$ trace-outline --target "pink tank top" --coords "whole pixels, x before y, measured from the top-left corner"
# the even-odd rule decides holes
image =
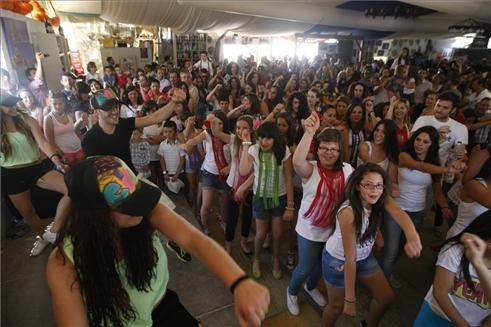
[[[81,144],[80,140],[76,134],[73,121],[71,117],[67,115],[68,119],[68,123],[64,124],[58,121],[52,111],[48,114],[52,119],[53,123],[54,135],[56,145],[64,152],[69,153],[73,153],[79,151],[81,148]]]

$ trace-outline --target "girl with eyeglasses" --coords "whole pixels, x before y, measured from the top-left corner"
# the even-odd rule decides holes
[[[399,155],[399,160],[397,186],[399,190],[399,195],[395,199],[401,208],[407,213],[418,231],[422,226],[424,217],[427,192],[428,187],[431,185],[438,205],[443,208],[444,214],[447,216],[451,214],[448,203],[443,194],[440,181],[441,174],[448,172],[455,172],[460,171],[461,166],[452,164],[448,167],[440,165],[438,153],[439,147],[439,135],[437,130],[431,126],[426,126],[417,130],[406,143],[402,151]],[[382,262],[382,268],[387,277],[391,276],[392,269],[400,254],[403,237],[401,229],[394,219],[387,214],[384,221],[383,233],[384,239],[384,258]],[[399,282],[392,277],[390,279],[393,287],[399,288]]]
[[[297,234],[299,257],[298,263],[293,272],[287,291],[287,307],[292,315],[299,315],[299,309],[297,297],[302,288],[321,308],[327,304],[324,297],[316,288],[321,276],[321,261],[323,248],[331,230],[332,226],[329,216],[337,200],[344,191],[346,182],[353,170],[352,166],[343,162],[341,154],[342,146],[340,133],[334,129],[327,129],[319,134],[316,139],[316,155],[317,159],[315,164],[308,160],[309,150],[311,144],[320,124],[317,114],[312,114],[304,123],[304,134],[294,153],[293,162],[295,172],[301,179],[301,186],[303,191],[295,230]]]
[[[389,178],[381,167],[372,163],[367,163],[357,168],[349,178],[344,192],[330,213],[331,222],[334,226],[333,231],[327,240],[322,258],[322,269],[327,288],[329,299],[329,303],[323,313],[324,326],[333,326],[342,313],[351,316],[356,316],[356,304],[355,289],[357,280],[366,286],[373,297],[369,306],[369,311],[366,320],[362,321],[362,326],[377,326],[382,317],[396,297],[372,253],[376,235],[383,219],[384,210],[391,212],[404,231],[407,239],[405,249],[408,257],[418,257],[422,247],[419,237],[409,218],[394,202],[388,195]]]

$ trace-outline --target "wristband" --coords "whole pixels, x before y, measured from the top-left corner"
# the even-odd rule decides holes
[[[51,161],[53,158],[53,157],[57,156],[60,160],[61,158],[60,154],[59,154],[56,152],[52,154],[49,158]]]
[[[249,276],[247,274],[238,278],[233,282],[229,288],[232,294],[234,294],[234,292],[238,285],[242,282],[247,279],[249,279]]]
[[[349,300],[351,299],[346,299],[345,297],[344,301],[347,303],[353,304],[356,303],[356,298],[354,299]]]
[[[285,207],[285,210],[290,211],[294,211],[296,210],[292,207]]]
[[[244,141],[243,140],[242,145],[252,145],[252,142],[250,141]]]
[[[168,173],[167,169],[166,171],[165,169],[162,173],[164,174],[162,175],[167,175]]]

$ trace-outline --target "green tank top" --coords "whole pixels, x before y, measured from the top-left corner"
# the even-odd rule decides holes
[[[6,158],[3,152],[0,153],[0,166],[6,168],[19,165],[28,164],[34,162],[38,160],[40,156],[40,152],[38,146],[28,141],[27,137],[22,133],[17,131],[6,133],[12,150],[10,156]]]
[[[150,281],[150,290],[147,292],[139,291],[131,286],[128,283],[125,273],[125,265],[123,261],[120,261],[117,265],[117,270],[123,286],[129,296],[130,302],[137,315],[137,319],[130,321],[126,321],[125,325],[135,327],[152,326],[152,311],[162,299],[166,291],[166,288],[169,278],[167,258],[161,242],[156,232],[154,233],[153,240],[153,245],[157,253],[158,258],[155,269],[156,269],[156,276]],[[73,265],[74,264],[73,255],[73,245],[70,238],[64,238],[63,248],[64,252]]]

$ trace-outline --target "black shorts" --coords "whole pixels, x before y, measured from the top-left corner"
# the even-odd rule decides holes
[[[50,159],[46,159],[38,164],[31,166],[20,168],[7,168],[1,167],[2,191],[8,195],[12,194],[16,194],[24,192],[28,190],[34,185],[35,185],[40,178],[50,171],[54,169],[54,166]]]
[[[177,293],[169,289],[167,289],[164,297],[154,310],[153,309],[152,316],[153,326],[160,327],[160,326],[171,327],[195,327],[199,326],[199,322],[190,314],[182,304],[179,299]]]

